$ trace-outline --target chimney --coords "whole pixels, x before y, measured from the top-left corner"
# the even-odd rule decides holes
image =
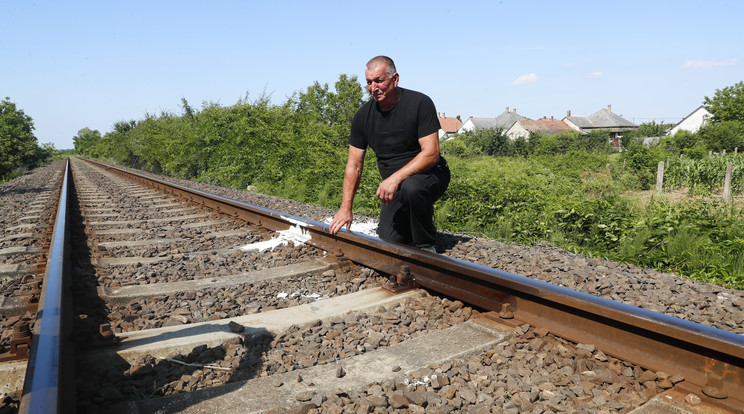
[[[442,118],[446,118],[445,114],[446,113],[442,112]]]
[[[611,104],[608,104],[608,108],[607,106],[608,112],[612,112],[611,109]]]
[[[512,110],[515,115],[516,113],[516,108],[513,108]]]
[[[508,105],[505,109],[505,112],[508,113],[509,111],[509,109]]]
[[[554,121],[554,117],[552,115],[551,117],[551,121]]]
[[[567,117],[571,117],[571,110],[567,110]]]

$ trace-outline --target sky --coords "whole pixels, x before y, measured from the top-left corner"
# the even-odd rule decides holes
[[[208,102],[229,106],[246,97],[250,100],[266,95],[277,105],[316,82],[332,87],[341,74],[354,75],[363,83],[365,62],[375,55],[387,55],[395,60],[402,87],[420,91],[432,97],[438,111],[452,117],[495,117],[508,107],[529,118],[577,116],[587,116],[611,104],[613,112],[633,122],[677,123],[719,90],[744,80],[744,1],[634,1],[509,0],[495,1],[280,1],[166,1],[24,1],[0,0],[0,99],[7,97],[33,119],[39,144],[52,143],[56,149],[73,149],[73,137],[84,127],[108,133],[118,121],[137,120],[164,113],[182,114],[182,97],[195,109]]]

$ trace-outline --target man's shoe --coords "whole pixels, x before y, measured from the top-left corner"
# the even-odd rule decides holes
[[[434,245],[421,245],[417,247],[422,250],[424,250],[435,254],[439,254],[438,253]]]

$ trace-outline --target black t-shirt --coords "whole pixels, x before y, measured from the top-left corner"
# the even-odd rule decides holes
[[[414,158],[421,150],[418,140],[439,130],[440,126],[433,101],[427,96],[419,92],[401,88],[401,95],[400,100],[390,111],[382,111],[378,104],[372,99],[364,104],[357,112],[352,122],[349,140],[350,145],[361,149],[372,148],[377,157],[378,168],[383,179],[387,178]]]

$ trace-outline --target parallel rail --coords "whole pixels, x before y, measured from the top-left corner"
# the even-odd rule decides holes
[[[685,379],[677,388],[699,394],[705,401],[731,411],[744,411],[744,336],[642,309],[505,272],[440,255],[433,254],[401,244],[385,242],[376,238],[344,231],[332,236],[325,224],[211,194],[99,163],[94,164],[145,184],[272,230],[284,230],[293,226],[299,227],[307,238],[307,243],[332,253],[340,260],[347,259],[394,276],[395,284],[392,291],[418,286],[433,290],[490,311],[493,318],[512,325],[527,323],[537,327],[546,327],[552,333],[579,343],[591,343],[607,354],[652,370],[684,375]]]

